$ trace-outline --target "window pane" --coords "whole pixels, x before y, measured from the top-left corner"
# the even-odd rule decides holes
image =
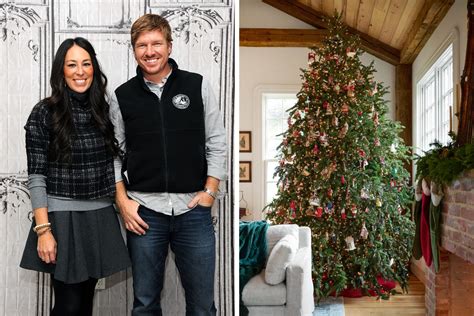
[[[419,102],[417,112],[417,147],[425,151],[430,149],[429,144],[436,140],[445,143],[449,140],[448,134],[450,126],[450,108],[453,104],[453,63],[452,52],[453,46],[451,44],[431,67],[424,76],[417,84],[417,90]]]
[[[279,154],[277,148],[282,142],[282,134],[287,130],[288,126],[287,124],[288,116],[287,110],[295,105],[297,101],[296,97],[296,93],[292,94],[264,94],[263,99],[264,130],[263,133],[264,151],[263,155],[264,159],[265,171],[264,187],[265,193],[265,204],[270,203],[277,191],[277,186],[278,178],[274,178],[273,175],[278,164],[276,160]]]

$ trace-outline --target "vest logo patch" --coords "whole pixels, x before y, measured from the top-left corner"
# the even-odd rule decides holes
[[[172,102],[175,107],[179,109],[186,109],[190,104],[190,98],[186,95],[182,94],[178,94],[172,98]]]

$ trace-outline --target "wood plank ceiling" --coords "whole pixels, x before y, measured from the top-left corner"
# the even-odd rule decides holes
[[[343,18],[351,33],[358,34],[361,38],[363,48],[368,52],[394,65],[412,63],[437,26],[444,17],[455,0],[316,0],[262,0],[266,3],[316,28],[314,30],[278,29],[240,29],[240,46],[285,46],[300,47],[317,46],[326,29],[325,17],[333,15],[335,11],[342,12]]]

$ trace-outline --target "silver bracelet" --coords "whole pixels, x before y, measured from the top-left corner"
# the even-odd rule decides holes
[[[218,198],[217,197],[217,192],[214,192],[207,188],[204,188],[203,192],[207,193],[208,194],[214,199]]]

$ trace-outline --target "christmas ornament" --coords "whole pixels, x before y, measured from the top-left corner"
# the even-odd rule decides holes
[[[382,202],[381,202],[380,198],[377,197],[375,203],[376,201],[376,207],[381,207],[382,206]]]
[[[345,238],[346,246],[346,250],[351,251],[356,249],[354,241],[354,238],[351,236],[349,236]]]
[[[364,238],[364,240],[368,238],[368,231],[365,225],[365,222],[364,222],[362,227],[361,230],[360,236],[361,236],[363,240]]]
[[[344,208],[343,210],[342,208],[341,213],[341,217],[342,219],[346,219],[347,216]]]
[[[330,197],[332,197],[333,193],[333,189],[331,188],[329,188],[327,192],[327,196]]]
[[[294,211],[296,208],[296,202],[295,201],[291,201],[290,204],[290,209]]]
[[[349,127],[347,121],[343,126],[339,132],[338,137],[340,138],[344,138],[346,135],[348,131]]]
[[[366,189],[361,189],[360,196],[362,199],[367,199],[369,198],[368,191],[367,193]]]
[[[351,208],[351,212],[354,217],[357,213],[357,207],[353,204]]]
[[[320,140],[321,145],[325,147],[329,145],[328,144],[327,135],[324,133],[323,132],[319,138],[319,142]]]
[[[348,114],[349,110],[349,105],[347,103],[343,103],[343,105],[341,107],[341,112],[344,114]]]
[[[350,58],[353,58],[356,54],[356,53],[352,48],[348,47],[346,50],[346,56]]]
[[[319,152],[319,149],[317,145],[318,144],[315,144],[313,149],[313,153],[316,154],[320,153]]]
[[[378,92],[378,90],[376,84],[374,84],[372,89],[370,90],[369,91],[369,95],[372,96]]]
[[[331,104],[328,104],[328,105],[326,109],[326,115],[332,115],[333,113]]]
[[[333,210],[333,205],[330,201],[329,203],[327,203],[325,210],[325,212],[330,214],[332,213],[334,209]]]
[[[323,208],[320,206],[316,208],[315,215],[318,219],[319,218],[322,216]]]
[[[320,206],[320,199],[317,197],[315,197],[310,200],[310,205],[315,206]]]
[[[374,125],[377,126],[379,125],[379,116],[378,112],[374,112],[373,117]]]

